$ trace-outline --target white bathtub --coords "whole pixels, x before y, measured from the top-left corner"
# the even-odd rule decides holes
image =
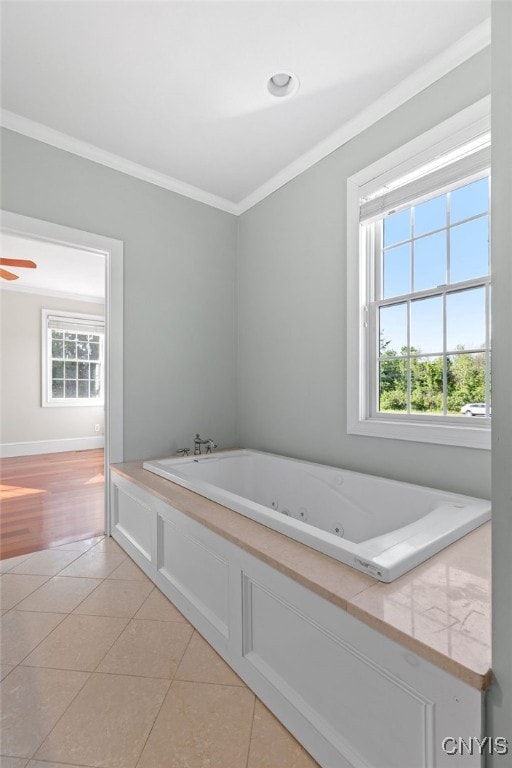
[[[491,514],[490,501],[399,482],[350,471],[250,450],[235,450],[212,455],[144,461],[144,468],[284,534],[382,581],[392,581],[489,519]]]

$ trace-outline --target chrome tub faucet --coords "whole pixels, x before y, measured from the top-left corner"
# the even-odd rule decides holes
[[[197,433],[194,439],[194,455],[201,455],[202,451],[200,446],[206,446],[206,452],[207,454],[212,452],[212,450],[218,447],[213,440],[209,439],[201,439],[199,433]]]

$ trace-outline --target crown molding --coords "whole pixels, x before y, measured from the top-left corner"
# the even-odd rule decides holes
[[[283,169],[239,202],[231,201],[104,150],[7,110],[0,110],[0,125],[8,129],[142,180],[237,216],[245,212],[335,150],[422,91],[490,44],[491,40],[491,19],[485,21],[425,65],[416,71],[330,135]]]
[[[78,301],[99,304],[104,304],[106,299],[102,296],[92,296],[51,289],[47,289],[29,286],[19,285],[2,284],[0,287],[0,292],[8,292],[32,294],[40,295],[45,297],[60,298],[67,300]]]
[[[238,204],[238,215],[245,212],[338,148],[375,123],[479,52],[491,44],[491,21],[486,20],[443,52],[386,93],[376,101],[282,170],[249,195]]]
[[[238,206],[230,201],[167,175],[107,151],[10,111],[2,109],[0,113],[0,124],[5,128],[100,164],[189,198],[232,214],[238,213]]]

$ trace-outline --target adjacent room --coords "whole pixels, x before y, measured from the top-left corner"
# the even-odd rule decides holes
[[[1,247],[3,268],[0,286],[2,343],[1,392],[2,432],[2,507],[0,513],[2,559],[102,534],[104,530],[104,333],[105,259],[99,254],[1,232]]]
[[[512,765],[511,566],[512,448],[510,299],[512,60],[512,4],[500,0],[162,1],[1,1],[1,465],[1,768],[397,768],[502,767]]]

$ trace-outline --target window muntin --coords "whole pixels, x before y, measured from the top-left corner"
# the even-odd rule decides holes
[[[43,405],[102,406],[104,399],[103,394],[104,326],[102,317],[43,310]]]
[[[442,417],[446,419],[459,418],[464,404],[485,401],[485,414],[490,414],[490,327],[489,208],[489,174],[486,170],[475,178],[459,180],[442,194],[412,201],[368,225],[370,273],[376,277],[370,289],[369,313],[373,343],[369,345],[370,389],[370,416],[404,418]]]

